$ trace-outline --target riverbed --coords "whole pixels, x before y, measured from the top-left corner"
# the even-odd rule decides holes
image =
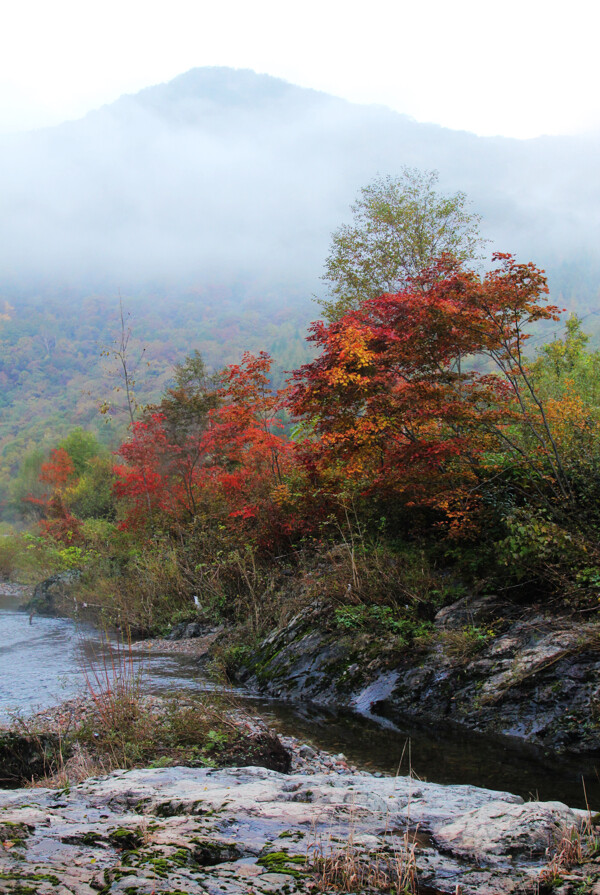
[[[586,807],[586,796],[591,806],[600,806],[600,778],[594,762],[556,756],[505,738],[480,735],[449,726],[426,725],[408,717],[395,727],[386,727],[352,713],[335,713],[311,704],[290,704],[262,698],[234,687],[226,692],[251,714],[259,715],[281,733],[301,738],[308,743],[334,753],[343,752],[351,763],[359,768],[382,774],[409,774],[435,783],[456,784],[466,783],[516,793],[526,799],[559,800],[575,807]],[[109,646],[101,633],[88,623],[60,618],[32,617],[18,608],[21,601],[15,594],[0,594],[0,723],[7,724],[16,713],[27,716],[100,684],[104,677],[111,674],[115,645]],[[212,681],[200,667],[196,657],[173,653],[152,652],[134,652],[126,658],[142,677],[144,691],[155,694],[180,691],[190,693],[223,692],[223,686]]]

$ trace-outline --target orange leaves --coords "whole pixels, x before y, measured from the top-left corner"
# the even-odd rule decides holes
[[[367,345],[364,331],[359,327],[351,323],[333,336],[335,343],[339,362],[337,366],[328,371],[329,384],[334,387],[347,387],[351,385],[357,386],[359,388],[368,386],[368,376],[373,364],[373,356]]]
[[[322,349],[319,356],[294,374],[289,406],[295,414],[309,418],[318,439],[313,448],[322,466],[339,464],[360,488],[377,488],[383,495],[401,495],[409,501],[429,505],[433,502],[449,517],[460,520],[458,493],[465,486],[472,490],[487,472],[488,454],[501,450],[503,429],[521,421],[521,354],[527,325],[540,319],[555,319],[559,309],[546,303],[547,286],[542,272],[532,265],[518,265],[510,255],[496,255],[499,267],[481,278],[446,256],[421,273],[406,291],[371,299],[329,326],[313,324],[311,339]],[[495,364],[495,373],[479,372],[477,358]]]

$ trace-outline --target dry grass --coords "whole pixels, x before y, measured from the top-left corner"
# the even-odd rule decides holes
[[[416,841],[416,833],[405,832],[400,843],[390,849],[367,853],[355,840],[352,828],[345,844],[342,848],[330,835],[325,842],[315,842],[307,849],[307,867],[315,874],[316,890],[323,893],[337,892],[342,893],[350,893],[376,891],[383,892],[392,892],[396,895],[412,895],[417,892]]]
[[[475,626],[469,626],[462,629],[452,629],[440,631],[437,636],[438,642],[442,645],[445,655],[459,664],[465,663],[483,649],[494,636],[494,631],[490,628],[486,629]]]
[[[69,758],[61,760],[60,765],[54,772],[34,781],[30,785],[34,787],[65,789],[82,782],[90,777],[94,777],[108,774],[112,769],[110,763],[102,760],[97,756],[93,756],[84,748],[79,743],[75,743]]]
[[[541,871],[536,881],[535,888],[536,892],[552,887],[561,880],[562,876],[572,868],[585,863],[595,857],[600,850],[600,838],[598,828],[594,826],[591,813],[588,808],[588,816],[582,825],[565,826],[560,832],[556,842],[547,850],[548,862]]]
[[[84,673],[88,692],[93,701],[95,709],[102,723],[108,727],[118,728],[123,722],[127,723],[138,705],[142,694],[142,669],[136,667],[133,654],[131,638],[129,634],[126,641],[119,641],[115,644],[111,643],[106,635],[101,657],[84,665]]]

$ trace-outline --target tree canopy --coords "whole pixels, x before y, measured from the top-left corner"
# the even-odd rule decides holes
[[[341,226],[332,235],[331,247],[322,279],[329,285],[330,298],[319,301],[328,320],[337,320],[347,311],[358,308],[362,302],[385,293],[396,293],[407,287],[408,283],[444,253],[451,254],[457,261],[464,262],[477,258],[484,244],[479,232],[480,216],[469,212],[467,196],[461,192],[445,196],[435,190],[439,176],[437,172],[404,167],[401,177],[379,176],[360,191],[357,201],[352,205],[353,223]]]

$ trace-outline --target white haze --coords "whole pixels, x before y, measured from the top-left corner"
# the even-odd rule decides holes
[[[78,121],[31,134],[3,136],[0,146],[0,285],[5,291],[71,288],[84,292],[102,289],[182,289],[212,281],[300,284],[307,294],[317,286],[332,229],[348,218],[348,207],[360,187],[379,174],[398,174],[404,164],[440,170],[442,189],[466,191],[483,217],[494,248],[517,252],[541,263],[563,256],[596,252],[600,241],[600,190],[596,173],[598,149],[597,138],[558,137],[527,141],[482,138],[416,122],[378,106],[358,106],[264,76],[226,69],[198,69],[169,83],[123,99]]]
[[[597,85],[598,8],[588,0],[574,0],[560,6],[540,0],[503,0],[502,5],[476,0],[428,0],[418,3],[371,0],[367,7],[338,0],[303,0],[302,4],[277,0],[220,0],[170,0],[169,4],[127,0],[103,0],[102,4],[77,0],[21,0],[3,5],[0,35],[0,129],[38,127],[80,117],[91,109],[198,66],[228,66],[256,70],[358,102],[384,104],[415,119],[485,135],[531,136],[588,130],[600,124]]]

